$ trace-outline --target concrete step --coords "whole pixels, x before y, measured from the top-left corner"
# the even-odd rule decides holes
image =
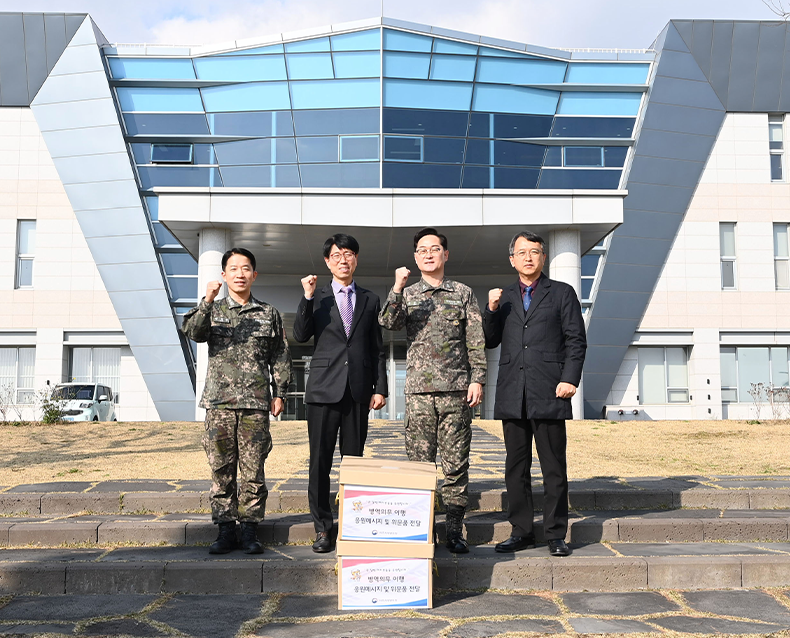
[[[91,483],[86,490],[76,488],[87,484],[75,484],[75,491],[48,491],[46,485],[18,486],[0,493],[0,515],[70,515],[85,512],[100,514],[167,512],[208,512],[210,507],[208,493],[203,489],[175,490],[170,486],[162,491],[126,491],[117,488],[113,491],[92,491]],[[653,489],[613,483],[597,487],[591,486],[580,489],[571,484],[569,502],[572,509],[581,511],[598,510],[606,511],[693,508],[746,510],[773,509],[790,509],[790,487],[725,488],[719,487],[695,487],[688,489]],[[470,485],[469,511],[506,511],[508,504],[507,495],[502,484],[493,483],[488,485]],[[308,512],[306,479],[299,489],[271,490],[267,502],[267,512]],[[534,491],[536,511],[542,510],[542,485],[536,484]]]
[[[760,541],[783,542],[790,540],[790,512],[777,510],[671,510],[658,512],[635,512],[624,515],[617,511],[573,512],[566,541],[577,543],[620,542],[751,542]],[[208,514],[176,514],[162,515],[81,515],[66,517],[8,517],[0,519],[0,547],[14,547],[32,545],[51,547],[78,544],[109,546],[121,544],[156,545],[193,545],[211,543],[216,537],[217,531]],[[273,513],[259,525],[259,539],[266,545],[311,544],[315,534],[309,513]],[[473,513],[466,515],[465,524],[467,538],[472,545],[494,544],[506,540],[512,531],[505,513]],[[439,540],[444,541],[444,516],[438,513],[436,526]],[[542,542],[542,522],[538,516],[535,522],[536,537]]]
[[[441,546],[436,548],[434,589],[480,589],[582,591],[627,591],[645,589],[706,589],[772,587],[790,587],[790,543],[689,543],[675,544],[613,543],[573,545],[571,557],[550,558],[544,546],[510,555],[496,554],[491,546],[474,547],[468,555],[452,556]],[[208,554],[206,548],[174,547],[95,549],[0,549],[0,595],[33,593],[50,594],[133,594],[179,592],[189,594],[302,593],[336,594],[335,554],[315,555],[308,546],[268,547],[263,555],[251,557],[237,551],[217,558]]]

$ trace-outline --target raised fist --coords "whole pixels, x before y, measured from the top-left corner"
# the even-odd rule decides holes
[[[489,298],[488,305],[489,309],[493,312],[498,309],[503,290],[504,289],[499,288],[495,289],[491,289],[489,292]]]
[[[395,293],[401,293],[403,290],[410,275],[410,270],[405,267],[399,267],[395,272],[395,284],[393,289]]]
[[[304,290],[304,294],[306,299],[312,299],[314,296],[316,287],[317,279],[317,275],[309,275],[301,279],[301,282]]]
[[[206,302],[210,303],[214,301],[222,287],[222,282],[218,281],[210,281],[207,285],[206,295],[205,298]]]

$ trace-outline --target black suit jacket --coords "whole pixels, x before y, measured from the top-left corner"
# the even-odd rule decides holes
[[[495,419],[520,419],[523,414],[523,401],[526,393],[526,418],[561,419],[572,418],[571,400],[556,398],[556,385],[563,381],[579,387],[586,350],[586,337],[580,304],[573,288],[569,285],[540,276],[529,310],[525,317],[519,281],[504,289],[498,311],[492,313],[487,307],[482,320],[487,348],[501,346],[494,413]]]
[[[336,403],[341,401],[348,383],[355,403],[368,404],[372,394],[388,395],[386,371],[387,355],[383,347],[381,328],[378,323],[380,300],[376,294],[357,285],[355,310],[349,338],[346,338],[339,310],[336,304],[331,283],[315,293],[313,300],[307,300],[303,295],[300,301],[293,329],[293,336],[296,341],[302,343],[313,337],[315,347],[306,388],[305,403]]]

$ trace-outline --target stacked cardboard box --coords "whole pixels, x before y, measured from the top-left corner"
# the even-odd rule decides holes
[[[434,498],[436,486],[436,467],[430,463],[344,457],[340,467],[338,555],[338,609],[432,608],[433,520]]]

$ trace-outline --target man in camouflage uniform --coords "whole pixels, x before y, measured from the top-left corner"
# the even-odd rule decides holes
[[[420,281],[404,289],[410,271],[404,267],[397,269],[395,283],[379,316],[380,325],[392,331],[406,328],[408,345],[407,355],[405,440],[409,460],[435,462],[438,447],[445,479],[442,488],[442,495],[446,508],[446,547],[455,553],[468,553],[468,545],[463,536],[463,518],[468,499],[468,474],[471,437],[471,409],[481,402],[486,369],[481,312],[473,291],[467,285],[444,278],[445,264],[449,257],[447,238],[432,228],[426,228],[414,235],[415,259],[422,276]]]
[[[185,314],[182,329],[186,336],[197,342],[208,342],[209,364],[205,387],[200,405],[207,410],[203,443],[212,473],[211,505],[213,522],[219,525],[219,536],[209,549],[211,554],[224,554],[236,548],[236,520],[241,521],[241,548],[248,554],[259,554],[264,550],[257,538],[257,525],[264,517],[268,491],[265,481],[264,463],[272,447],[269,425],[269,413],[276,417],[283,411],[283,400],[292,375],[292,363],[280,316],[275,308],[252,297],[251,286],[257,275],[254,255],[244,248],[231,248],[222,258],[222,277],[228,286],[229,296],[214,302],[222,285],[219,281],[208,282],[206,295],[199,305]]]

